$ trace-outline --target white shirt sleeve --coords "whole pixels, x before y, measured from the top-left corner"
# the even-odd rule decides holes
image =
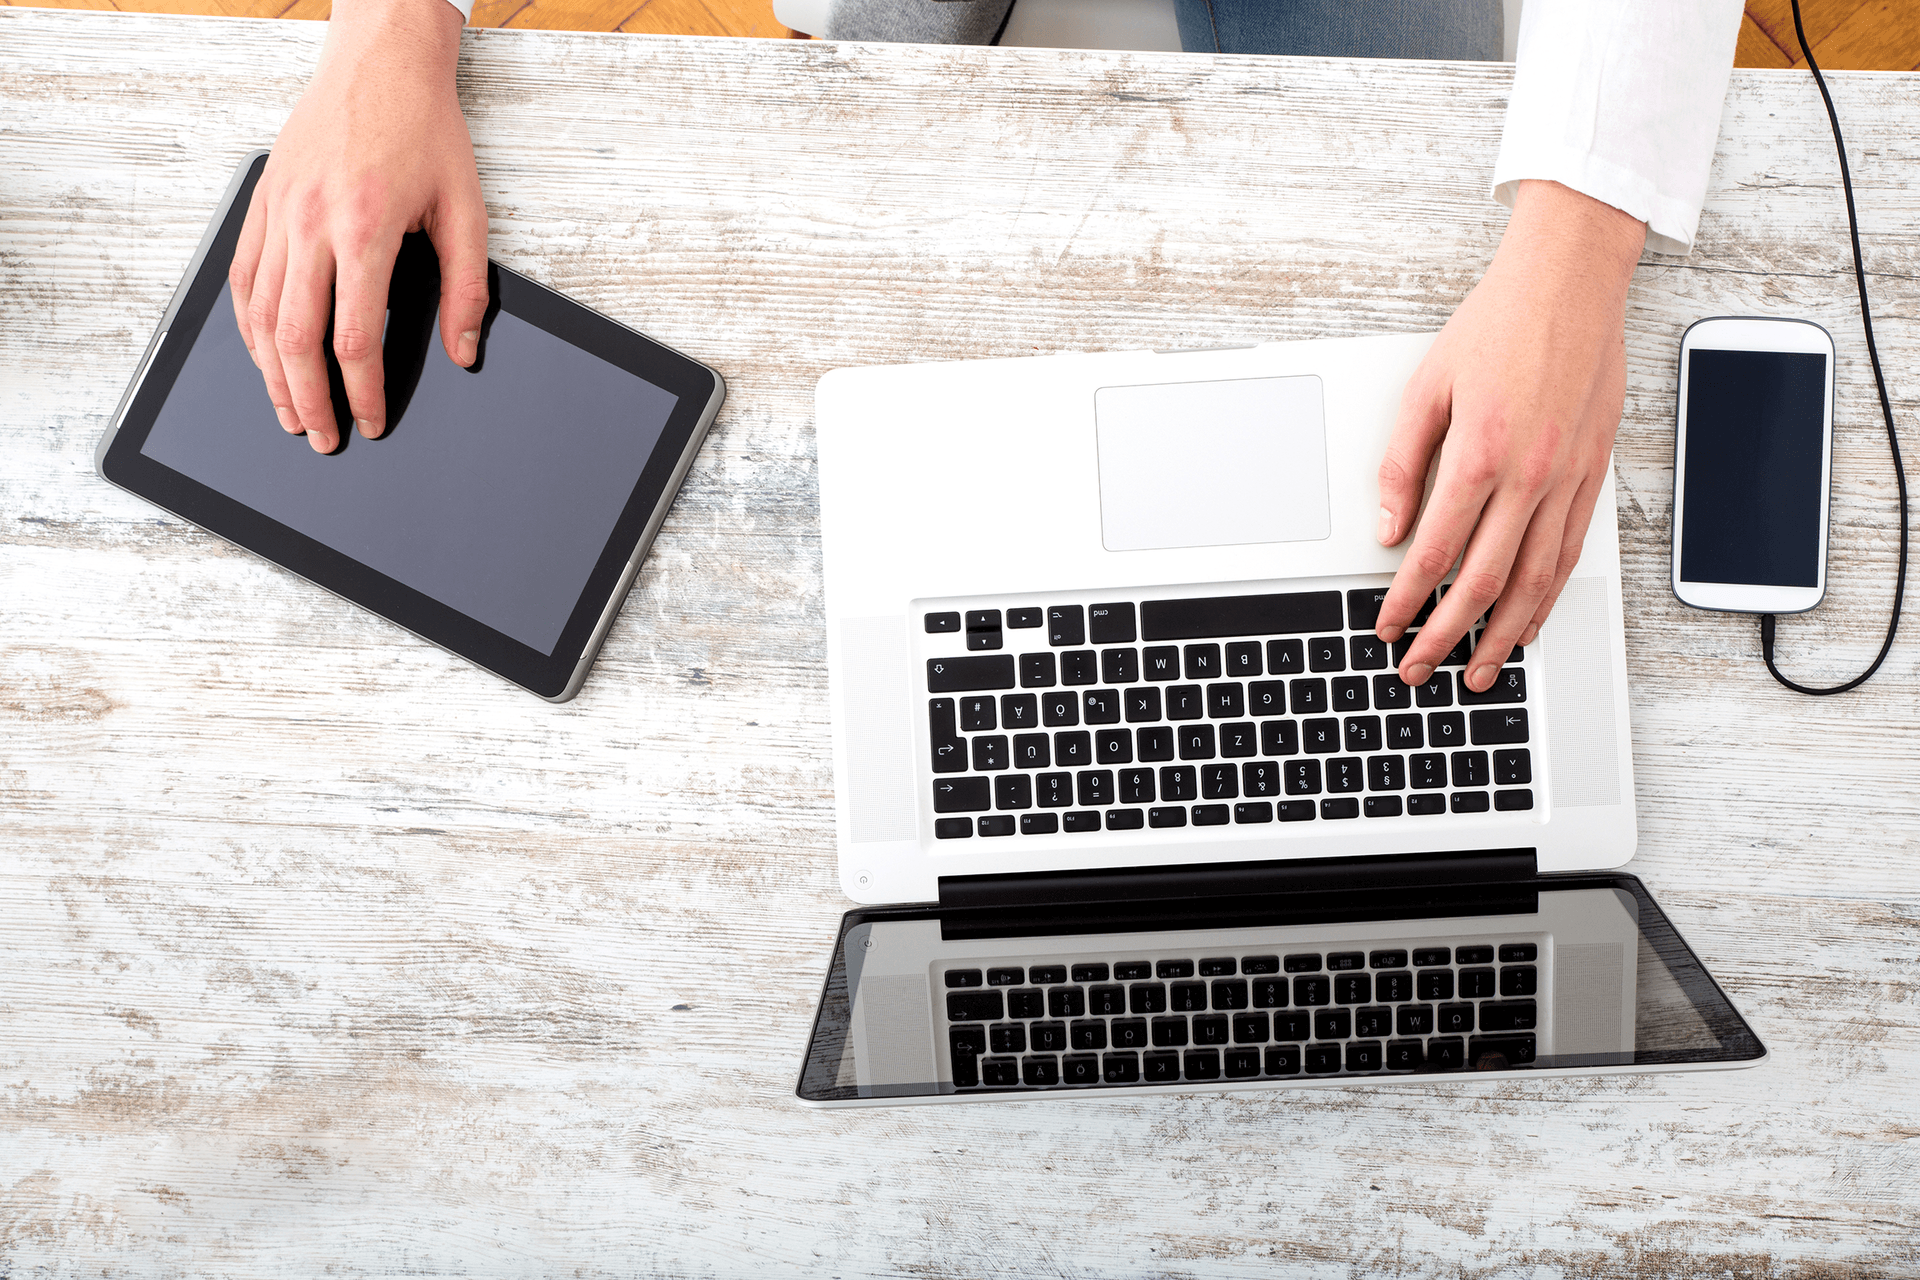
[[[447,0],[460,14],[463,25],[470,21],[474,0]]]
[[[1741,20],[1742,0],[1526,0],[1518,40],[1515,78],[1493,181],[1493,197],[1511,207],[1521,179],[1550,179],[1611,205],[1649,224],[1648,249],[1662,253],[1690,253],[1702,207]]]

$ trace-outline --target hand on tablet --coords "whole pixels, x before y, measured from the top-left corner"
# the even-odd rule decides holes
[[[331,452],[339,443],[323,345],[332,312],[332,341],[357,429],[371,439],[386,428],[382,343],[389,281],[404,233],[425,229],[441,260],[441,339],[451,359],[471,365],[488,299],[486,241],[488,227],[468,131],[454,90],[461,16],[446,0],[337,0],[316,74],[281,131],[252,198],[231,266],[230,283],[239,329],[264,379],[283,428],[305,433],[316,452]]]
[[[1399,673],[1408,684],[1423,684],[1453,646],[1492,605],[1492,616],[1463,676],[1475,692],[1489,688],[1515,643],[1530,644],[1576,564],[1606,470],[1625,395],[1624,314],[1627,285],[1644,243],[1646,225],[1614,208],[1550,181],[1523,181],[1499,250],[1484,277],[1446,325],[1404,392],[1395,430],[1380,470],[1379,540],[1390,547],[1404,540],[1413,526],[1430,464],[1439,453],[1433,492],[1378,618],[1377,634],[1396,641],[1439,582],[1465,554],[1458,577],[1404,656]]]

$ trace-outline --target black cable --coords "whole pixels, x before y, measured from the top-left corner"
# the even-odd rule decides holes
[[[1772,613],[1760,616],[1761,651],[1768,670],[1782,686],[1802,694],[1824,696],[1846,692],[1861,685],[1878,671],[1894,644],[1902,608],[1908,561],[1909,520],[1907,483],[1896,428],[1873,332],[1854,197],[1842,134],[1833,101],[1806,39],[1798,0],[1790,0],[1798,42],[1825,104],[1836,144],[1849,224],[1854,266],[1866,343],[1887,429],[1898,492],[1900,513],[1900,539],[1897,574],[1890,621],[1883,647],[1865,672],[1844,684],[1826,688],[1807,688],[1784,677],[1774,664],[1776,617]]]

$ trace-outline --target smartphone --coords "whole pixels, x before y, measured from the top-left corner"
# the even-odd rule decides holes
[[[1718,317],[1697,321],[1686,330],[1680,345],[1672,538],[1672,589],[1681,603],[1707,610],[1783,614],[1812,610],[1825,592],[1832,449],[1834,350],[1831,336],[1820,325],[1800,320]]]

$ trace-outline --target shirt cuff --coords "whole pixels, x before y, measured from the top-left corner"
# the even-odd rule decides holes
[[[1493,198],[1511,210],[1522,180],[1550,180],[1614,207],[1647,224],[1647,251],[1672,255],[1690,254],[1701,212],[1700,204],[1681,197],[1662,193],[1653,181],[1641,174],[1583,150],[1545,144],[1511,149],[1504,142],[1491,185]]]

